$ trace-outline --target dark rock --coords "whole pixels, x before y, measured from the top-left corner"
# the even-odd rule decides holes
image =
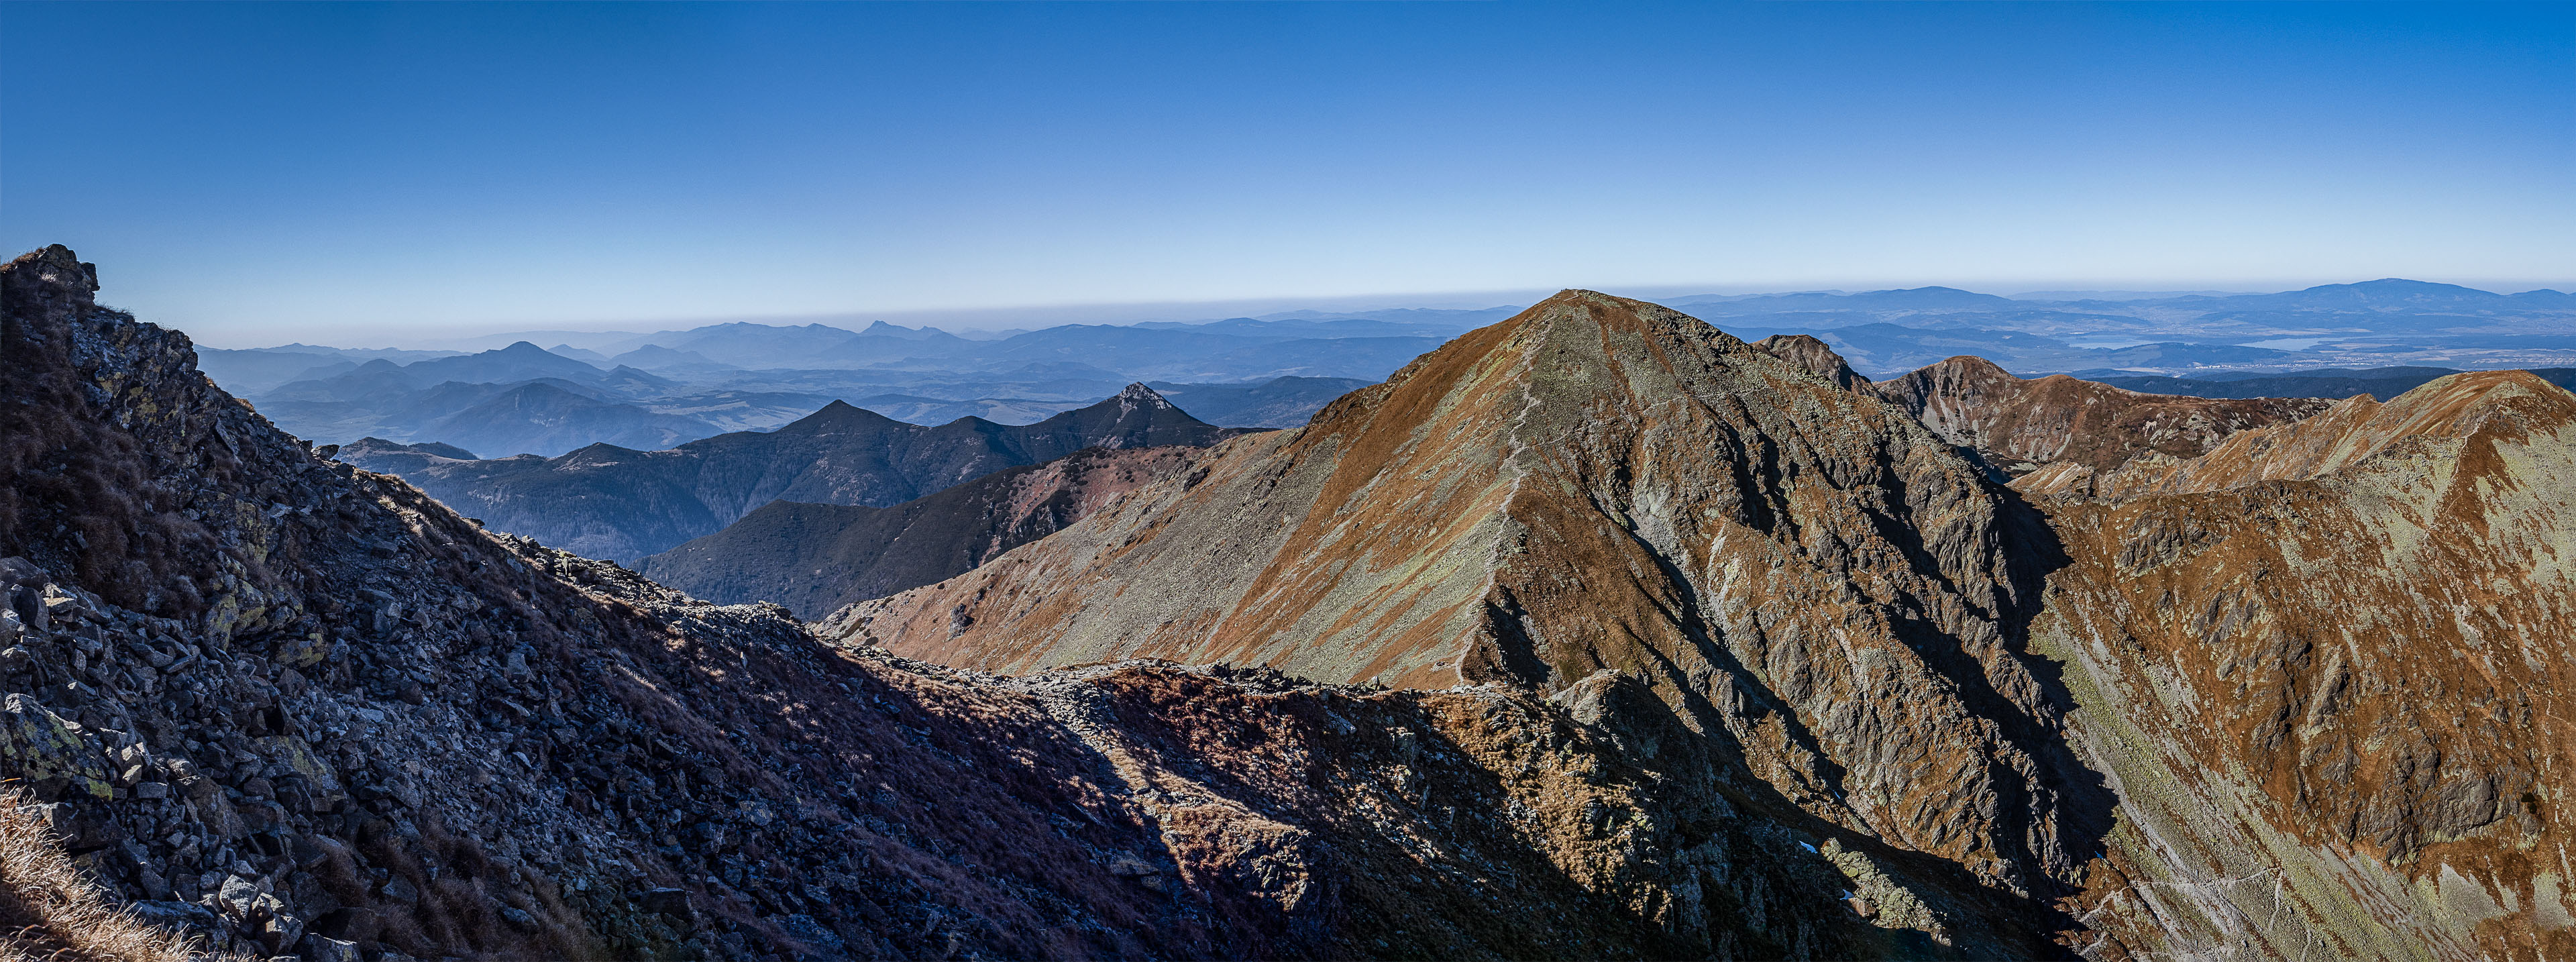
[[[683,889],[671,888],[654,888],[637,897],[637,903],[646,911],[664,915],[691,925],[696,923],[697,915],[691,893]]]
[[[205,906],[194,902],[157,900],[145,900],[132,903],[127,907],[145,921],[167,927],[206,930],[216,930],[223,926],[223,918]]]
[[[363,962],[356,941],[341,940],[315,933],[308,933],[296,946],[299,958],[307,962]]]
[[[310,930],[320,935],[352,943],[368,943],[376,940],[381,931],[382,920],[373,910],[363,907],[340,907],[325,913],[315,919]]]
[[[408,904],[417,902],[420,897],[419,890],[406,879],[398,876],[386,880],[380,888],[380,894],[387,899]]]

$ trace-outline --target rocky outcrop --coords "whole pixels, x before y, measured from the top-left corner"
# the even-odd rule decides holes
[[[2061,486],[2078,477],[2113,472],[2134,461],[2168,463],[2205,454],[2228,437],[2247,430],[2296,421],[2325,410],[2332,402],[2310,398],[2213,399],[2140,393],[2061,375],[2022,380],[1983,358],[1960,355],[1865,389],[1905,409],[1941,438],[1979,453],[1987,464],[2009,479],[2047,470],[2046,486]]]
[[[1591,673],[1549,696],[1507,685],[1430,692],[1317,685],[1258,671],[1129,661],[1009,680],[939,669],[862,647],[824,647],[776,606],[709,606],[601,563],[486,531],[396,479],[317,457],[194,373],[187,339],[91,303],[91,268],[55,247],[1,267],[10,427],[0,473],[0,680],[8,715],[0,773],[36,794],[31,810],[119,904],[230,952],[310,958],[495,957],[1846,957],[1903,953],[1998,958],[2050,951],[1994,894],[1772,801],[1723,753],[1696,739],[1639,680]]]
[[[713,533],[772,500],[884,507],[911,500],[1005,468],[1054,460],[1086,447],[1202,446],[1243,432],[1207,426],[1140,384],[1096,404],[1019,427],[966,417],[935,428],[901,422],[838,401],[775,431],[729,433],[654,452],[595,444],[552,459],[529,456],[472,461],[437,461],[405,456],[379,460],[355,445],[340,454],[359,466],[396,473],[462,513],[482,518],[496,530],[520,534],[591,557],[629,562]]]
[[[636,570],[656,581],[720,603],[774,601],[809,619],[820,619],[849,604],[940,581],[965,572],[1013,548],[1057,531],[1135,488],[1186,469],[1204,449],[1184,445],[1122,449],[1092,448],[1043,464],[1000,471],[900,505],[884,508],[775,501],[718,532],[637,562]]]

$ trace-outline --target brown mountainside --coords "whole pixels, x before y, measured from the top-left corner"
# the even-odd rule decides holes
[[[1839,386],[1850,388],[1869,385],[1869,379],[1852,370],[1847,361],[1816,336],[1802,335],[1773,335],[1753,343],[1755,347],[1826,378]]]
[[[2148,397],[2057,377],[2027,381],[1960,362],[1850,391],[1821,359],[1774,343],[1755,348],[1654,305],[1571,291],[1453,343],[1292,431],[1226,442],[1194,468],[958,578],[838,612],[829,631],[956,665],[1011,672],[1132,655],[1270,665],[1315,677],[1430,689],[1480,681],[1568,692],[1607,668],[1697,733],[1753,810],[1809,817],[1870,876],[1930,907],[1888,927],[1940,932],[1955,883],[1924,865],[1951,864],[1991,891],[2028,895],[2015,911],[2090,957],[2221,954],[2534,959],[2576,950],[2565,889],[2566,696],[2576,548],[2576,397],[2519,374],[2456,375],[2383,405]],[[2077,470],[2161,479],[2118,502],[2039,482]],[[1986,479],[1999,454],[2041,469],[2007,488]]]

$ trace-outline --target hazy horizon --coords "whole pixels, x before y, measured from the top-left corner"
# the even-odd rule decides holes
[[[720,317],[940,317],[983,328],[1205,304],[1421,303],[1515,291],[1728,292],[1945,286],[2000,293],[2050,289],[2282,289],[2393,276],[2494,288],[2576,286],[2576,6],[2561,4],[928,4],[19,4],[0,5],[9,89],[60,92],[41,130],[0,141],[0,239],[16,251],[61,242],[101,265],[108,301],[213,343],[412,339],[481,330],[667,325]]]
[[[292,343],[353,348],[387,347],[429,349],[506,334],[645,334],[731,323],[797,326],[812,324],[858,330],[880,321],[906,327],[935,327],[955,333],[1034,329],[1071,324],[1201,323],[1310,310],[1320,312],[1410,309],[1471,310],[1525,306],[1565,288],[1532,288],[1515,291],[1258,298],[1211,301],[1074,304],[975,307],[925,311],[841,311],[786,315],[752,315],[513,322],[501,321],[439,325],[441,333],[425,334],[422,327],[315,326],[310,328],[216,327],[203,334],[147,315],[138,318],[185,331],[201,346],[232,349],[280,346]],[[1701,295],[1734,296],[1811,293],[1855,293],[1906,288],[1947,287],[2016,299],[2039,300],[2033,294],[2072,293],[2123,295],[2117,299],[2144,299],[2133,295],[2260,294],[2383,279],[2369,278],[2298,284],[2242,285],[2231,288],[2176,286],[2015,289],[2011,286],[1919,283],[1797,287],[1706,285],[1664,285],[1651,288],[1602,288],[1608,293],[1649,301]],[[2503,294],[2545,289],[2576,291],[2576,283],[2522,282],[2499,284],[2410,277],[2401,279],[2451,284]],[[103,280],[102,303],[117,305],[112,282]],[[347,339],[375,335],[366,343],[336,343],[316,337]]]

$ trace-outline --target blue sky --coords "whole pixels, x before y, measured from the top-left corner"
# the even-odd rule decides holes
[[[692,318],[1110,303],[1409,295],[1422,304],[1562,287],[1733,290],[1944,284],[2000,291],[2071,287],[2256,289],[2397,275],[2513,289],[2576,284],[2576,5],[1785,3],[1743,4],[182,4],[0,3],[0,230],[12,250],[61,241],[103,265],[107,300],[219,343],[527,326],[589,327]]]

